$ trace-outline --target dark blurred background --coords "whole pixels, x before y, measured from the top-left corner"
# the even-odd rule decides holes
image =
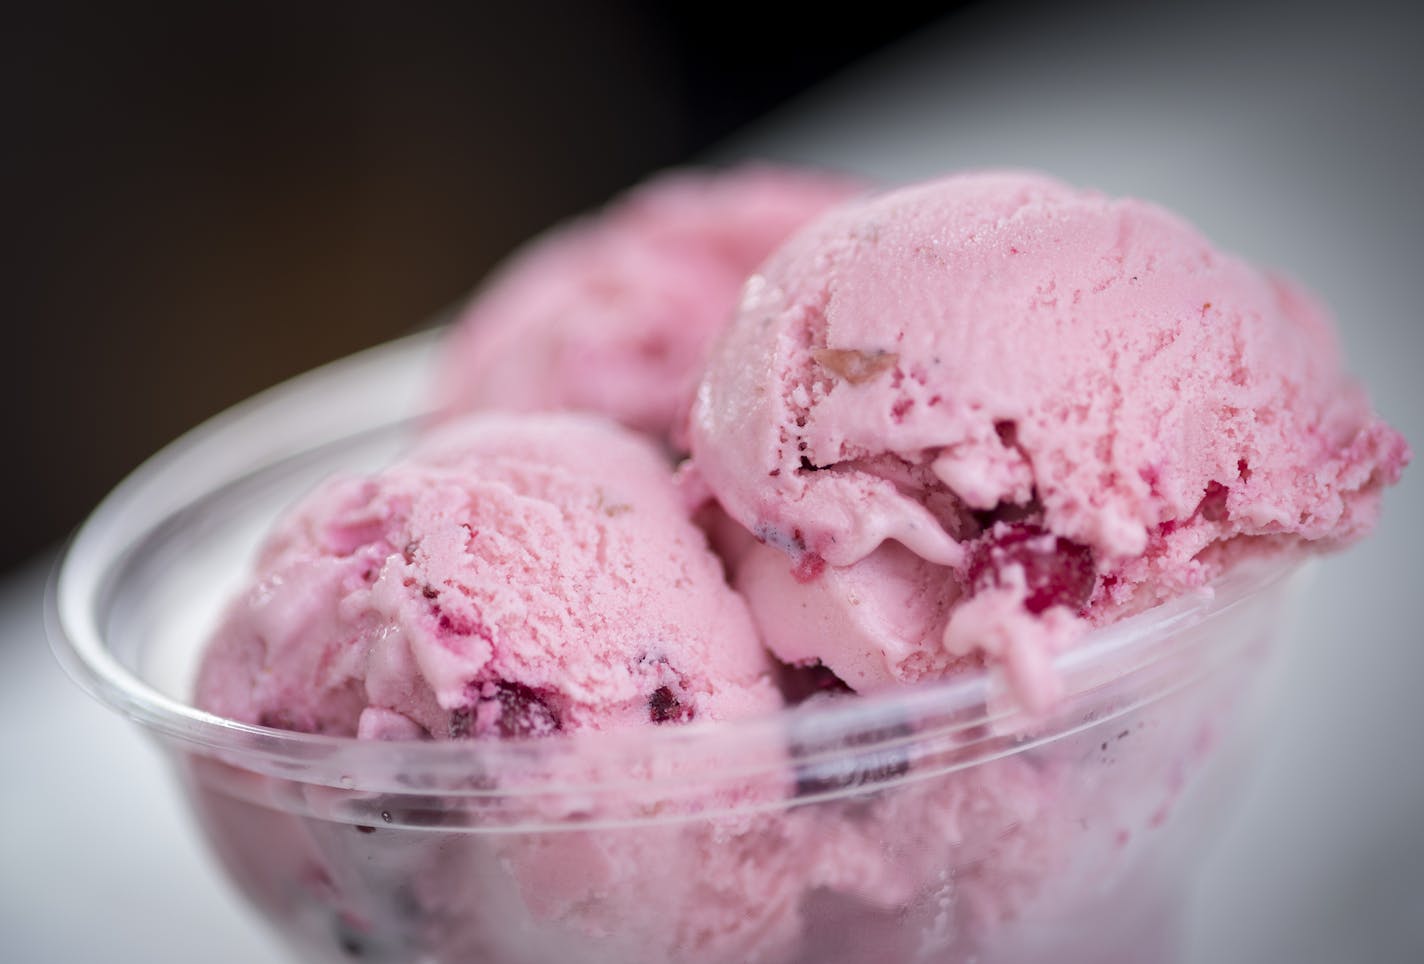
[[[0,57],[6,247],[0,271],[10,357],[0,405],[11,456],[0,480],[10,528],[0,546],[1,572],[63,536],[128,470],[176,435],[253,392],[320,363],[399,335],[457,299],[517,242],[666,165],[688,160],[736,128],[864,55],[968,3],[881,3],[870,16],[830,18],[820,24],[773,16],[776,5],[550,0],[520,4],[256,3],[27,4],[7,14]]]

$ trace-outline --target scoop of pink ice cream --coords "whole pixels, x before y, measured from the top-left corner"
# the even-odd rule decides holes
[[[860,182],[816,171],[753,164],[721,172],[686,172],[664,175],[628,193],[599,214],[551,232],[513,257],[473,300],[451,334],[437,379],[437,403],[445,412],[490,408],[510,410],[578,409],[600,412],[666,441],[680,421],[711,340],[730,319],[745,277],[790,233],[814,216],[862,189]]]
[[[197,705],[237,721],[370,739],[471,740],[652,728],[750,717],[783,704],[750,617],[678,494],[664,456],[651,442],[593,415],[482,415],[451,422],[424,437],[404,460],[376,475],[333,479],[296,507],[266,540],[251,588],[233,604],[211,642],[197,681]],[[554,831],[395,837],[264,809],[254,824],[240,809],[221,822],[224,847],[260,855],[250,885],[266,903],[299,905],[336,921],[345,947],[422,948],[422,959],[574,960],[738,962],[782,959],[799,936],[803,859],[794,834],[802,823],[738,810],[786,794],[782,775],[694,793],[682,789],[696,764],[671,744],[628,767],[613,733],[607,752],[574,752],[567,741],[536,742],[513,773],[471,748],[469,776],[541,786],[616,788],[601,795],[553,790],[522,802],[530,825],[548,819]],[[656,825],[587,829],[595,805],[614,806]],[[323,795],[341,792],[308,788],[305,803],[321,811]],[[724,808],[728,816],[695,820],[666,818]],[[368,897],[395,889],[403,895],[393,908]],[[279,833],[285,845],[276,854],[265,851]]]
[[[742,717],[780,706],[767,658],[745,609],[677,496],[663,457],[652,445],[601,419],[572,416],[489,416],[451,423],[425,439],[407,459],[374,476],[339,478],[324,485],[293,510],[265,542],[252,586],[230,609],[209,645],[196,685],[197,705],[228,718],[290,729],[369,738],[539,736],[563,730],[599,729]]]
[[[1006,665],[1022,697],[1041,703],[1052,696],[1045,660],[1082,630],[1214,579],[1235,558],[1350,541],[1376,521],[1381,488],[1396,480],[1409,455],[1403,439],[1375,416],[1362,392],[1344,376],[1330,324],[1317,304],[1296,286],[1219,252],[1182,220],[1149,203],[1109,198],[1028,173],[990,172],[956,176],[849,203],[797,234],[749,282],[735,322],[714,352],[694,406],[690,437],[696,471],[729,514],[766,544],[745,555],[738,580],[772,648],[788,662],[822,661],[858,690],[938,676],[987,659]]]

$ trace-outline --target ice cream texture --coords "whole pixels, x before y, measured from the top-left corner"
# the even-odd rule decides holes
[[[292,510],[265,542],[250,589],[234,602],[210,644],[195,688],[198,705],[227,718],[293,730],[369,738],[537,737],[560,731],[735,718],[774,709],[781,701],[749,616],[681,503],[662,455],[650,444],[604,421],[575,415],[486,416],[451,423],[423,439],[406,459],[376,475],[334,478]]]
[[[1375,523],[1382,488],[1396,480],[1409,455],[1404,440],[1374,415],[1362,391],[1344,375],[1331,323],[1315,300],[1295,284],[1219,252],[1183,220],[1148,202],[1107,198],[1036,174],[994,171],[958,175],[847,203],[794,236],[749,280],[736,320],[711,355],[689,429],[695,471],[726,512],[764,544],[742,558],[737,579],[772,650],[789,663],[821,662],[859,691],[930,679],[988,663],[1004,666],[1023,700],[1042,706],[1054,697],[1049,660],[1088,628],[1206,584],[1240,558],[1348,543]]]
[[[434,385],[439,408],[447,413],[490,408],[519,411],[571,409],[599,412],[673,445],[711,340],[730,321],[744,280],[775,247],[804,222],[865,188],[850,177],[783,165],[749,164],[720,171],[690,170],[662,175],[616,199],[604,211],[555,229],[515,254],[471,300],[450,336]]]

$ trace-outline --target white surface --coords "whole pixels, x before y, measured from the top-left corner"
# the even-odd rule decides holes
[[[1324,14],[1190,6],[1171,16],[1111,7],[1089,14],[1066,4],[1062,23],[1009,24],[1002,4],[954,19],[770,119],[732,149],[837,164],[895,179],[988,162],[1043,167],[1076,181],[1155,198],[1183,212],[1222,244],[1307,278],[1339,312],[1352,361],[1386,414],[1417,444],[1424,440],[1424,412],[1418,376],[1424,345],[1417,291],[1424,225],[1417,179],[1421,98],[1409,48],[1415,35],[1380,8],[1335,23]],[[1274,736],[1244,807],[1209,861],[1195,907],[1189,960],[1195,964],[1424,961],[1424,768],[1423,649],[1414,614],[1424,538],[1424,466],[1416,466],[1387,504],[1385,529],[1369,543],[1323,566],[1287,665]],[[62,675],[43,645],[39,603],[47,565],[41,562],[0,585],[0,925],[0,959],[17,962],[249,962],[277,960],[277,947],[209,864],[155,749],[121,720],[86,699]]]
[[[280,950],[208,858],[161,754],[135,727],[81,693],[63,674],[44,642],[42,599],[51,559],[42,559],[9,577],[0,591],[0,767],[6,776],[0,786],[0,959],[11,964],[171,964],[278,961]]]

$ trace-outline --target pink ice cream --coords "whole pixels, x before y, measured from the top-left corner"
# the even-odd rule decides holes
[[[197,680],[196,705],[236,721],[371,740],[486,740],[705,724],[767,714],[783,702],[747,611],[677,494],[664,456],[653,444],[601,418],[573,415],[483,415],[449,423],[420,441],[406,458],[378,474],[330,480],[292,510],[265,542],[250,589],[234,602],[210,643]],[[596,938],[604,959],[637,962],[770,960],[798,938],[801,853],[778,818],[742,814],[626,833],[570,827],[550,833],[396,837],[354,835],[367,850],[353,853],[351,827],[266,812],[256,822],[219,796],[209,806],[219,846],[230,854],[250,890],[278,916],[334,920],[342,945],[377,955],[417,946],[443,960],[572,958]],[[676,786],[689,766],[672,750],[629,774],[601,756],[560,753],[526,757],[541,779],[561,786],[627,785],[630,812],[645,819],[686,809],[742,808],[787,794],[784,778],[749,783],[689,800]],[[538,817],[560,824],[592,806],[584,794],[542,797]],[[404,887],[398,909],[369,897]],[[324,794],[312,791],[305,803],[322,813]],[[470,776],[486,763],[472,751]],[[498,771],[495,780],[532,778]]]
[[[592,414],[485,414],[445,420],[384,472],[331,480],[290,511],[264,543],[251,585],[224,616],[198,673],[197,705],[237,721],[368,740],[447,741],[508,797],[472,802],[418,782],[391,792],[391,807],[430,808],[430,822],[404,820],[345,788],[303,786],[294,805],[281,782],[205,759],[200,812],[246,890],[313,949],[378,959],[816,964],[829,960],[1050,960],[1166,957],[1169,932],[1141,945],[1101,926],[1119,916],[1149,931],[1180,893],[1175,843],[1219,807],[1202,775],[1274,636],[1281,584],[1245,599],[1228,620],[1169,627],[1183,666],[1156,653],[1155,671],[1192,673],[1213,643],[1233,646],[1231,670],[1137,703],[1130,672],[1058,701],[1050,660],[1084,633],[1278,556],[1342,544],[1366,532],[1409,453],[1343,373],[1329,322],[1307,294],[1216,251],[1185,223],[1148,203],[1109,200],[1029,173],[969,174],[846,203],[809,224],[762,262],[787,233],[857,188],[821,175],[757,168],[662,179],[526,250],[474,303],[451,339],[439,384],[447,415],[464,408],[592,408],[654,437],[653,441]],[[966,717],[846,696],[988,667],[1005,670],[1027,714]],[[835,705],[880,713],[867,728],[824,729]],[[741,306],[710,357],[687,422],[691,384],[742,290]],[[694,456],[675,483],[664,452],[687,440]],[[714,545],[688,515],[699,498]],[[802,699],[802,709],[739,727]],[[625,767],[619,740],[641,749]]]
[[[423,440],[411,456],[375,476],[331,480],[294,509],[266,541],[251,588],[232,606],[210,645],[196,685],[198,706],[232,719],[296,730],[367,738],[520,736],[749,716],[781,705],[770,665],[741,601],[725,584],[720,564],[688,519],[659,451],[615,426],[581,416],[485,417],[450,424]]]
[[[737,581],[774,652],[789,663],[822,662],[859,691],[934,678],[987,662],[1005,666],[1022,699],[1044,706],[1054,695],[1048,660],[1086,629],[1208,583],[1240,557],[1336,546],[1363,534],[1377,518],[1380,489],[1396,480],[1409,455],[1403,439],[1374,415],[1363,393],[1344,376],[1331,326],[1315,300],[1294,285],[1218,252],[1189,225],[1150,203],[1106,198],[1032,173],[992,172],[955,176],[847,204],[797,234],[750,279],[736,319],[710,359],[690,423],[694,466],[723,509],[764,543],[742,561]]]
[[[751,165],[720,172],[689,171],[663,175],[614,201],[604,212],[550,232],[515,255],[475,297],[453,330],[435,383],[438,404],[445,412],[487,408],[522,411],[572,409],[600,412],[668,442],[683,413],[711,341],[730,319],[745,278],[792,230],[863,188],[857,181],[820,172],[767,165]]]

